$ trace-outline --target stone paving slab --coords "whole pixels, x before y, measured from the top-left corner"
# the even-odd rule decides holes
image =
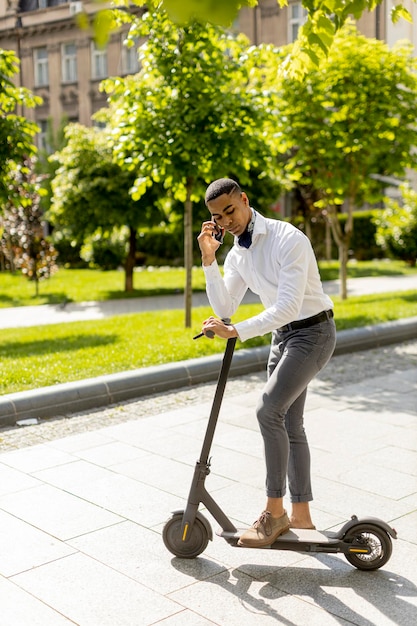
[[[393,555],[384,568],[369,573],[356,570],[340,555],[310,555],[284,551],[235,549],[216,536],[201,556],[191,560],[176,559],[166,550],[160,534],[171,511],[184,506],[210,408],[214,385],[210,384],[151,397],[97,411],[45,421],[35,426],[0,430],[0,626],[143,626],[160,625],[218,626],[282,624],[286,626],[394,626],[415,626],[417,613],[417,341],[401,345],[336,357],[310,388],[305,421],[312,452],[314,500],[312,506],[313,518],[318,528],[335,529],[353,514],[379,517],[395,527],[399,538],[393,542]],[[250,525],[264,506],[264,475],[262,445],[253,411],[265,376],[256,374],[229,381],[212,452],[212,472],[207,481],[207,488],[237,526]],[[218,524],[206,513],[214,532]]]

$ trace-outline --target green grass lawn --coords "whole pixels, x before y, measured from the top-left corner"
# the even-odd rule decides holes
[[[204,356],[224,351],[224,341],[217,339],[209,340],[204,338],[194,341],[192,336],[200,331],[202,321],[213,313],[208,306],[193,309],[192,329],[184,329],[184,311],[178,310],[123,315],[97,321],[79,322],[3,330],[0,345],[0,393],[4,394],[144,367]],[[350,298],[344,301],[334,296],[336,322],[338,330],[379,323],[401,318],[417,316],[417,292],[399,292],[387,294],[377,294]],[[242,305],[233,321],[238,321],[255,314],[262,309],[259,304]],[[266,336],[243,343],[237,342],[237,349],[269,344],[270,337]]]
[[[58,303],[66,301],[80,302],[85,301],[127,298],[183,292],[185,281],[185,270],[181,268],[167,268],[155,269],[150,268],[136,271],[134,275],[134,291],[129,293],[124,292],[124,271],[78,270],[60,269],[51,279],[41,282],[39,288],[39,296],[35,298],[35,285],[19,274],[13,275],[7,272],[0,273],[0,307],[9,307]],[[417,274],[417,268],[411,268],[401,261],[383,261],[369,262],[350,262],[348,266],[348,275],[352,278],[366,276],[396,275]],[[322,280],[338,279],[338,262],[320,262]],[[193,271],[193,291],[202,291],[206,288],[202,268],[197,266]]]
[[[145,269],[134,272],[134,291],[128,293],[124,291],[124,282],[125,276],[123,271],[105,271],[85,269],[76,270],[70,269],[61,269],[48,280],[41,282],[39,286],[39,296],[35,298],[35,285],[19,274],[0,273],[0,307],[10,307],[47,304],[55,304],[67,301],[77,302],[106,300],[168,294],[183,292],[185,281],[185,270],[181,268],[165,268],[161,269]],[[205,282],[202,268],[193,268],[193,290],[200,291],[205,290]]]

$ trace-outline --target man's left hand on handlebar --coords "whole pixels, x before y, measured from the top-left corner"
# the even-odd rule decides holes
[[[222,320],[212,317],[211,317],[203,322],[202,332],[205,334],[210,331],[220,338],[227,339],[231,338],[238,337],[238,334],[235,328],[232,324],[225,324]]]

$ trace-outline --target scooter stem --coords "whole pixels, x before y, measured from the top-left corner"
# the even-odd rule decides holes
[[[210,451],[219,414],[228,376],[237,338],[233,337],[228,339],[219,376],[211,410],[200,456],[200,464],[207,465]]]

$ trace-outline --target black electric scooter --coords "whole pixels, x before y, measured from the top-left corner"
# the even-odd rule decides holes
[[[230,338],[227,342],[200,457],[196,464],[187,504],[185,510],[175,510],[163,529],[163,541],[168,550],[177,557],[194,558],[202,553],[213,538],[212,531],[209,520],[198,510],[201,502],[220,525],[216,534],[224,538],[231,546],[238,547],[238,540],[243,531],[237,529],[210,495],[205,488],[205,479],[210,473],[210,464],[209,455],[237,338]],[[262,549],[287,550],[309,553],[343,553],[348,562],[360,570],[375,570],[387,564],[392,552],[392,538],[397,538],[397,532],[385,522],[377,518],[371,517],[359,519],[355,515],[336,532],[301,529],[292,529],[279,537],[273,544]]]

